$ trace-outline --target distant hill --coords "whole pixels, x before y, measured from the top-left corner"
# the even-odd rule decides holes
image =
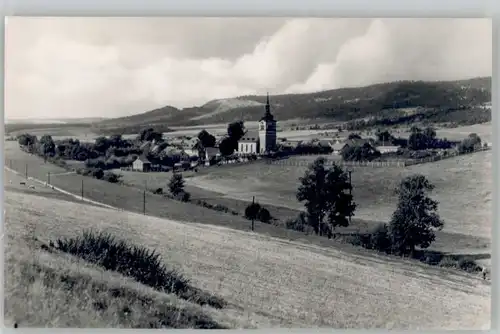
[[[99,122],[108,119],[103,117],[86,117],[82,118],[63,118],[57,119],[59,118],[49,119],[25,119],[7,118],[5,121],[6,124],[52,124],[50,125],[59,124],[89,124]]]
[[[270,97],[272,112],[278,120],[305,119],[339,121],[349,121],[357,119],[393,117],[406,116],[410,113],[430,112],[430,121],[443,122],[451,122],[455,118],[473,117],[470,124],[483,122],[492,113],[480,107],[491,101],[491,76],[471,79],[452,81],[404,81],[376,84],[363,87],[345,88],[311,93],[276,95]],[[171,106],[167,106],[136,115],[106,120],[94,123],[95,129],[112,131],[118,128],[134,129],[149,125],[160,126],[165,129],[169,126],[187,126],[220,123],[227,123],[237,120],[256,121],[263,115],[266,96],[242,96],[233,98],[212,100],[202,106],[179,109]]]

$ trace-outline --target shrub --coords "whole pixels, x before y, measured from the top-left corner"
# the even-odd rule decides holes
[[[181,198],[180,198],[182,202],[189,202],[191,196],[189,192],[187,192],[185,191],[181,193]]]
[[[463,257],[464,258],[460,258],[458,262],[458,266],[459,268],[468,272],[476,272],[481,271],[482,268],[472,259],[471,258]]]
[[[79,257],[85,260],[103,267],[107,270],[115,271],[134,278],[138,281],[144,284],[169,293],[184,292],[189,288],[189,280],[175,270],[169,270],[162,264],[159,256],[156,252],[140,246],[130,245],[124,241],[116,240],[112,235],[102,232],[98,233],[91,231],[85,231],[81,237],[71,238],[64,238],[56,240],[55,248],[59,250]]]
[[[272,218],[270,212],[265,208],[261,208],[258,214],[258,218],[260,221],[265,223],[269,223]]]
[[[158,188],[152,192],[155,194],[163,194],[163,188]]]
[[[373,231],[371,234],[371,247],[379,251],[389,253],[392,247],[392,244],[388,229],[388,226],[385,224],[379,224]]]
[[[290,219],[286,221],[285,226],[288,230],[289,229],[301,232],[305,232],[308,225],[307,222],[307,215],[305,212],[301,212],[295,219]]]
[[[117,174],[114,173],[110,171],[105,171],[102,179],[108,182],[113,183],[117,183],[120,181],[121,175]]]

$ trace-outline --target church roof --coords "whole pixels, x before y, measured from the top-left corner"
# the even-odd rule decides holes
[[[240,142],[257,142],[259,139],[258,133],[255,131],[247,131],[240,140]]]

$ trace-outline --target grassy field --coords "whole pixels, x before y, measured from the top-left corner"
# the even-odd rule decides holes
[[[180,325],[185,326],[195,317],[207,316],[218,323],[231,327],[310,327],[318,326],[346,328],[480,329],[490,324],[490,286],[478,278],[461,272],[430,267],[426,265],[372,254],[353,248],[348,252],[280,240],[257,234],[219,227],[208,228],[201,224],[189,224],[84,205],[60,199],[46,200],[44,193],[28,194],[6,190],[5,195],[7,252],[6,257],[7,273],[5,289],[7,323],[17,322],[22,326],[30,325],[108,327],[144,326],[162,316],[156,310],[170,306],[169,310],[183,309],[186,320]],[[165,262],[185,273],[197,287],[219,295],[229,302],[229,308],[222,310],[200,307],[154,291],[112,272],[105,272],[74,258],[45,252],[36,247],[33,236],[40,242],[74,236],[89,228],[109,232],[125,240],[158,250]],[[66,290],[58,277],[71,277],[82,282],[72,291]],[[108,300],[108,311],[95,310],[95,301]],[[126,293],[113,297],[112,292],[116,288],[125,289]],[[123,317],[123,308],[127,305],[133,317]],[[147,309],[139,300],[147,298],[153,301]]]
[[[439,211],[446,224],[444,231],[467,234],[491,239],[491,196],[492,186],[491,159],[492,151],[487,151],[445,160],[429,164],[417,165],[406,168],[386,168],[354,167],[352,175],[354,200],[358,205],[355,217],[368,220],[388,221],[398,202],[393,190],[404,176],[419,173],[425,175],[437,187],[432,195],[439,203]],[[246,200],[253,195],[260,202],[296,209],[303,208],[295,197],[300,178],[304,173],[305,167],[270,165],[261,162],[260,164],[235,165],[225,169],[214,170],[209,174],[192,177],[186,180],[189,185],[220,193],[227,197]]]
[[[6,164],[23,174],[27,164],[29,176],[43,180],[47,180],[47,173],[51,171],[51,183],[55,186],[75,194],[81,194],[83,181],[83,191],[84,197],[110,205],[132,211],[142,213],[144,208],[143,197],[144,181],[137,176],[150,179],[147,184],[150,189],[158,187],[166,188],[168,177],[165,173],[134,173],[126,174],[138,188],[122,186],[95,179],[74,174],[67,174],[66,170],[46,162],[41,159],[23,152],[12,142],[5,142]],[[249,221],[241,217],[212,210],[191,204],[171,200],[146,192],[146,214],[155,216],[184,221],[194,221],[214,225],[224,226],[246,231],[250,230],[251,225]],[[436,242],[432,245],[432,249],[449,252],[472,250],[477,250],[484,253],[489,251],[491,237],[485,238],[475,237],[465,234],[456,233],[438,232]],[[245,208],[251,200],[251,191],[247,196],[240,199],[235,199],[230,191],[228,195],[215,192],[214,189],[204,189],[189,185],[191,179],[187,179],[188,183],[187,190],[192,193],[193,200],[201,199],[213,205],[218,204],[224,205],[243,214]],[[260,233],[289,240],[298,240],[319,245],[341,247],[338,243],[322,238],[318,238],[267,224],[256,222],[256,230]],[[284,221],[288,218],[296,217],[298,210],[284,206],[273,206],[256,196],[257,201],[265,205],[274,216]],[[374,221],[370,216],[367,221],[354,218],[352,227],[346,230],[359,229],[366,229]],[[226,165],[216,171],[209,171],[214,173],[226,170],[234,170],[235,167]],[[209,174],[208,168],[203,173]],[[5,185],[9,184],[6,178]]]

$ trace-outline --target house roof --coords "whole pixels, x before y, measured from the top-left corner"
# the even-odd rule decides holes
[[[210,156],[214,156],[218,154],[219,153],[219,149],[217,148],[211,147],[207,147],[205,150],[207,155]]]
[[[336,142],[331,145],[331,146],[333,150],[341,150],[346,144],[342,142]]]
[[[388,149],[398,149],[399,147],[400,146],[392,145],[381,145],[377,146],[377,148]]]
[[[370,145],[370,141],[366,139],[349,139],[347,140],[346,140],[345,144],[349,146],[360,146],[366,144],[364,143],[369,143]]]
[[[144,165],[144,163],[149,164],[151,163],[146,157],[142,156],[141,157],[137,157],[137,159],[133,162],[138,161],[139,161],[143,163]]]
[[[259,141],[259,137],[257,132],[255,131],[248,131],[248,132],[244,134],[244,135],[240,140],[240,142],[257,142]]]
[[[327,140],[319,140],[318,145],[321,146],[330,146],[331,141]]]

